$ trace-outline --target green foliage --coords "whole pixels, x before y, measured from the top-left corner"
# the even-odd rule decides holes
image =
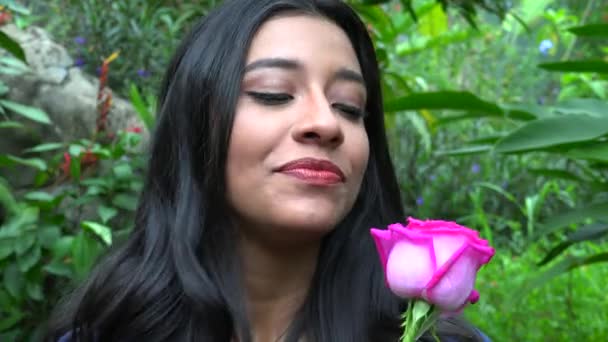
[[[80,140],[69,144],[49,143],[28,149],[27,154],[40,154],[46,157],[33,164],[30,159],[11,156],[5,156],[11,160],[27,160],[31,162],[21,163],[39,169],[31,189],[22,193],[11,190],[6,182],[0,182],[0,202],[7,211],[6,217],[0,226],[0,270],[4,275],[4,285],[0,290],[1,315],[0,322],[0,336],[11,336],[20,339],[39,333],[40,325],[65,289],[71,287],[86,276],[100,254],[117,239],[123,237],[132,227],[134,204],[142,187],[141,174],[145,161],[137,148],[141,138],[138,133],[120,132],[116,140],[106,144],[102,144],[87,140]],[[48,151],[59,151],[59,154],[53,155]]]
[[[124,1],[98,0],[53,0],[34,4],[34,12],[45,15],[41,20],[55,35],[57,39],[68,47],[77,64],[91,74],[96,74],[103,58],[118,50],[122,57],[112,63],[112,72],[109,80],[110,86],[126,96],[129,92],[131,82],[148,92],[156,93],[168,59],[177,46],[180,38],[185,34],[191,23],[220,1],[211,0],[192,2],[165,0],[128,0]]]
[[[479,302],[465,310],[465,316],[485,333],[494,341],[554,341],[558,342],[581,341],[602,341],[608,334],[608,327],[605,322],[608,299],[605,294],[605,280],[608,276],[608,263],[583,266],[566,273],[562,271],[549,278],[543,278],[547,274],[539,274],[535,262],[546,253],[536,245],[522,255],[516,255],[505,249],[499,249],[491,262],[480,271],[476,287],[481,295]],[[569,252],[569,257],[576,258],[583,255],[593,254],[607,249],[608,245],[604,242],[596,244],[590,243],[579,244]],[[531,275],[538,275],[539,282],[536,287],[524,288]]]

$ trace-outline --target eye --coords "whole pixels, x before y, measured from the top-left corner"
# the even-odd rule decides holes
[[[255,101],[264,105],[282,105],[295,98],[293,96],[285,93],[270,93],[256,92],[251,91],[245,93],[252,97]]]
[[[357,107],[341,103],[333,103],[332,107],[344,113],[350,117],[350,118],[355,119],[363,118],[366,116],[366,112],[363,110]]]

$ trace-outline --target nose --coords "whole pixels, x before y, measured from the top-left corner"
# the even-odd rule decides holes
[[[306,144],[315,144],[330,147],[338,147],[344,140],[344,134],[340,119],[334,111],[324,95],[319,94],[315,96],[310,96],[308,100],[303,101],[297,117],[297,122],[294,126],[292,133],[294,140]]]

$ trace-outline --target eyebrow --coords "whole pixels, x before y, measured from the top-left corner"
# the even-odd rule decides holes
[[[301,63],[296,60],[280,58],[267,58],[254,61],[245,67],[244,72],[246,73],[257,69],[268,68],[275,68],[291,70],[298,70],[303,68]],[[332,81],[342,80],[355,82],[365,86],[365,80],[361,74],[353,70],[346,68],[341,68],[332,75]]]

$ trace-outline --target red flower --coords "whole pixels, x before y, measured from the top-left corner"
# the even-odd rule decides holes
[[[4,25],[9,23],[12,21],[12,17],[11,13],[6,11],[2,11],[1,13],[0,11],[0,25]]]
[[[143,133],[142,132],[142,128],[138,126],[132,126],[130,127],[129,127],[125,130],[128,132],[139,134]]]
[[[70,171],[71,161],[71,157],[69,153],[65,151],[64,156],[64,162],[61,164],[60,169],[63,171],[64,175],[68,175],[69,177]]]
[[[98,157],[89,149],[87,149],[82,157],[81,161],[81,165],[84,166],[89,166],[94,164],[98,161]]]

